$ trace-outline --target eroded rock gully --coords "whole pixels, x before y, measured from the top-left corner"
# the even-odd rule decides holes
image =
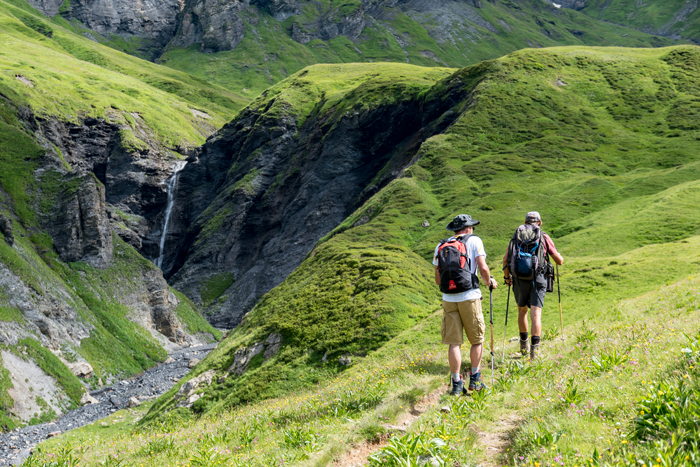
[[[234,328],[263,294],[283,281],[301,261],[319,239],[338,225],[363,202],[397,176],[408,165],[423,141],[448,126],[460,114],[454,107],[463,101],[467,90],[458,78],[437,95],[423,99],[408,100],[359,112],[351,111],[334,118],[332,113],[310,116],[300,128],[294,117],[268,113],[268,109],[246,110],[191,156],[181,174],[172,223],[173,236],[162,265],[170,283],[197,302],[209,307],[208,318],[215,326]],[[219,288],[217,296],[207,296],[212,290],[211,283]]]
[[[127,151],[122,144],[119,126],[97,119],[88,119],[78,124],[35,118],[28,109],[18,108],[18,115],[47,152],[34,173],[39,189],[35,195],[37,220],[50,236],[61,260],[67,262],[83,261],[99,269],[109,268],[120,247],[112,240],[115,232],[148,257],[157,256],[162,214],[167,197],[164,186],[158,182],[168,178],[171,164],[168,159],[176,156],[144,137],[149,148],[139,152]],[[90,336],[93,326],[78,315],[74,292],[64,283],[49,276],[43,277],[36,283],[20,276],[0,261],[0,294],[10,306],[17,309],[28,322],[19,324],[12,321],[0,321],[0,342],[12,346],[25,337],[35,338],[60,357],[66,345],[78,347],[82,340]],[[130,275],[120,290],[111,295],[103,290],[95,292],[101,297],[128,307],[130,311],[129,318],[143,326],[164,347],[169,350],[197,343],[199,338],[185,333],[174,311],[180,303],[158,269],[131,268]],[[3,214],[0,220],[0,229],[6,242],[22,257],[29,258],[35,253],[14,241],[12,220]],[[38,245],[37,251],[41,256],[46,252]]]
[[[37,135],[46,142],[47,148],[56,146],[72,170],[59,181],[62,186],[83,187],[57,193],[58,203],[62,205],[57,217],[52,215],[48,227],[65,261],[78,261],[81,254],[74,249],[84,237],[91,235],[87,231],[68,234],[86,219],[77,215],[91,204],[103,203],[103,208],[95,211],[104,215],[107,219],[94,219],[101,231],[105,232],[103,224],[108,223],[113,231],[149,259],[157,259],[167,197],[165,181],[172,174],[175,159],[178,155],[150,139],[147,130],[137,125],[139,136],[146,144],[147,149],[137,150],[128,150],[123,143],[120,126],[101,119],[88,118],[79,125],[54,120],[34,120],[32,124]],[[105,188],[101,189],[89,179],[88,173],[93,174]],[[95,195],[90,197],[86,190],[88,186],[94,186]],[[105,249],[111,246],[104,234]],[[76,181],[75,177],[83,177],[83,182]],[[133,117],[137,123],[139,116]]]

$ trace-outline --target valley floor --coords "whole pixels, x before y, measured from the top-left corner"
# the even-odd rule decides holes
[[[669,419],[686,428],[685,437],[698,435],[691,422],[697,414],[700,302],[700,276],[695,276],[631,300],[616,302],[582,322],[571,323],[565,327],[563,339],[553,329],[544,337],[542,358],[531,364],[518,358],[516,342],[507,342],[503,359],[502,322],[493,330],[496,344],[493,376],[487,350],[482,368],[484,380],[493,389],[476,397],[450,397],[446,395],[448,370],[439,332],[441,319],[439,310],[368,357],[354,357],[351,367],[337,378],[320,383],[315,390],[193,418],[183,412],[173,412],[151,423],[134,427],[148,407],[112,414],[104,424],[94,424],[45,442],[25,465],[58,465],[70,457],[85,465],[228,465],[239,466],[298,465],[302,466],[401,465],[483,465],[581,466],[602,463],[616,464],[679,465],[697,458],[697,445],[670,440],[676,428]],[[557,313],[556,301],[550,297],[545,313]],[[691,405],[673,413],[680,399]],[[517,332],[512,319],[508,332],[509,339]]]
[[[140,402],[152,400],[164,393],[189,372],[188,364],[193,359],[203,359],[217,344],[211,344],[204,346],[195,346],[172,353],[168,361],[144,372],[139,376],[89,393],[96,401],[89,403],[67,413],[54,422],[30,426],[0,435],[0,464],[20,465],[30,454],[36,445],[50,437],[94,423],[113,414],[119,410],[128,407],[131,398],[136,398]]]

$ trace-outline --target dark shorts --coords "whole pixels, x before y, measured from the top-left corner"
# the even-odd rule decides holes
[[[532,280],[514,279],[513,284],[513,289],[515,298],[519,307],[532,306],[543,307],[547,284],[544,274],[536,275],[534,286]]]

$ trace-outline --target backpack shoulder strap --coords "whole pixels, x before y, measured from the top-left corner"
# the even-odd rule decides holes
[[[464,235],[458,240],[461,242],[465,245],[465,249],[467,244],[467,243],[470,238],[476,236],[473,234],[466,234],[468,235]]]

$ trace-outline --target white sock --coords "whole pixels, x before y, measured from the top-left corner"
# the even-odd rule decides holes
[[[452,373],[452,380],[456,382],[460,381],[461,378],[460,373]]]
[[[471,367],[471,374],[473,375],[478,373],[479,369],[478,367],[474,368],[476,367]]]

